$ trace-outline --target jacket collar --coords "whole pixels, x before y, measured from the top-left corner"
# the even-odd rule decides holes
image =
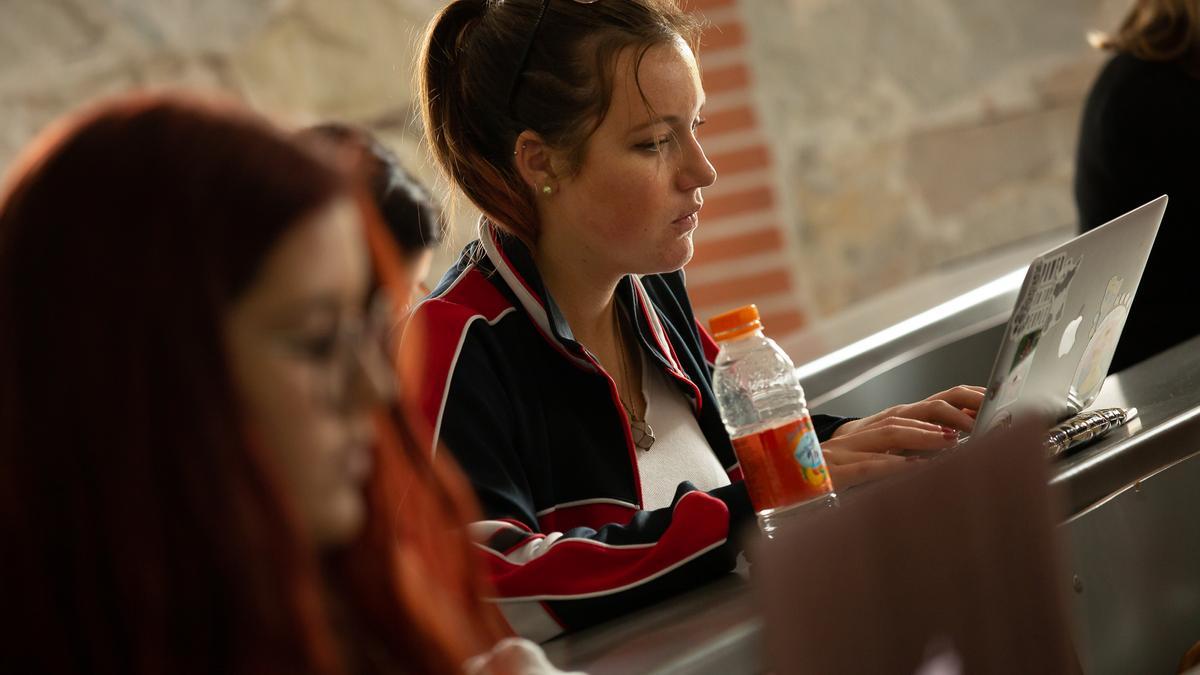
[[[519,239],[502,231],[487,222],[481,224],[480,239],[485,255],[538,329],[549,342],[574,363],[589,370],[596,370],[595,363],[586,353],[582,345],[576,341],[565,318],[546,289],[528,247]],[[635,275],[628,275],[619,282],[616,294],[617,301],[631,318],[639,340],[648,354],[669,374],[692,384],[680,365],[658,312],[651,302],[641,278]]]

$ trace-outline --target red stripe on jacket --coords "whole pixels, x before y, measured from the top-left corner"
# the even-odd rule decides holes
[[[705,358],[708,363],[715,366],[717,356],[720,348],[718,344],[703,324],[697,318],[696,323],[701,340],[701,344],[704,351]]]
[[[459,347],[463,334],[473,320],[494,321],[502,312],[514,306],[484,275],[476,266],[466,270],[456,283],[440,296],[425,300],[415,309],[409,325],[426,331],[424,339],[424,370],[417,398],[420,412],[437,435],[437,428],[449,381],[453,374]]]

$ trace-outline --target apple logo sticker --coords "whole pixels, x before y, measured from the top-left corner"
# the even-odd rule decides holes
[[[1058,358],[1061,358],[1069,353],[1073,347],[1075,343],[1077,335],[1077,330],[1081,323],[1082,319],[1082,313],[1068,323],[1063,332],[1058,350]]]

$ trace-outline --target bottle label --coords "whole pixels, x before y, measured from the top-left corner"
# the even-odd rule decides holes
[[[734,445],[755,511],[778,508],[810,500],[834,491],[810,416],[805,416],[776,427],[733,439]]]
[[[803,424],[799,430],[800,436],[799,441],[796,445],[794,456],[801,468],[801,472],[807,484],[817,489],[827,492],[832,490],[829,476],[825,461],[816,434],[809,417],[805,416],[802,420]]]

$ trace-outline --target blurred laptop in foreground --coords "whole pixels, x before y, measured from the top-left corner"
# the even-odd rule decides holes
[[[1070,673],[1080,671],[1071,643],[1064,594],[1068,585],[1059,565],[1047,466],[1041,446],[1045,428],[1021,417],[1012,428],[979,439],[911,473],[846,495],[841,507],[783,527],[778,539],[761,542],[753,554],[756,594],[764,614],[768,662],[776,673],[890,673],[952,675],[960,673]]]

